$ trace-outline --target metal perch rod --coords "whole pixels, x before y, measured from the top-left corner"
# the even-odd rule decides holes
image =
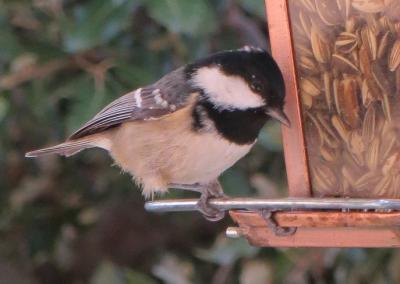
[[[396,199],[370,199],[336,198],[290,198],[272,199],[250,198],[227,198],[223,199],[213,199],[208,202],[219,210],[243,209],[251,210],[268,209],[274,211],[310,210],[400,210],[400,200]],[[196,211],[197,209],[196,205],[198,201],[197,199],[180,199],[176,200],[168,199],[163,200],[146,202],[145,209],[152,212],[167,212],[190,211]]]

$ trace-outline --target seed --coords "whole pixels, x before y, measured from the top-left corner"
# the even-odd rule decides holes
[[[395,28],[393,22],[385,15],[383,15],[379,20],[380,26],[381,24],[382,29],[390,31],[391,33],[395,33]]]
[[[358,190],[356,191],[364,191],[371,190],[372,185],[373,186],[381,180],[382,176],[378,171],[370,171],[360,177],[355,183],[354,187]]]
[[[335,45],[336,49],[340,52],[345,53],[349,53],[355,49],[357,47],[358,43],[358,38],[355,34],[347,32],[342,32],[338,37],[336,40]]]
[[[311,21],[308,15],[307,15],[301,11],[299,13],[299,17],[300,23],[307,37],[310,38],[311,32]]]
[[[317,0],[319,1],[315,1],[317,13],[320,17],[323,22],[324,23],[329,26],[333,26],[341,23],[342,22],[342,18],[338,8],[335,2],[336,1],[328,0]]]
[[[368,48],[367,50],[368,50],[370,57],[372,60],[376,60],[377,56],[377,53],[378,49],[376,36],[374,32],[370,27],[366,26],[361,30],[361,38],[364,46]]]
[[[345,27],[345,31],[351,33],[355,32],[356,30],[357,25],[358,23],[355,17],[350,17],[346,20]]]
[[[357,180],[357,176],[353,170],[354,169],[346,165],[345,164],[342,168],[342,172],[341,170],[342,175],[349,184],[351,187],[355,187],[356,182]]]
[[[344,73],[349,74],[358,74],[359,72],[359,70],[357,66],[353,64],[350,60],[338,54],[333,54],[332,57],[332,63],[336,68],[337,66],[338,70]]]
[[[300,81],[300,87],[303,93],[307,94],[311,96],[317,96],[321,94],[321,91],[322,87],[320,81],[316,78],[310,77],[308,78],[302,78]]]
[[[389,123],[385,122],[385,125],[381,135],[381,143],[382,145],[380,149],[380,160],[383,161],[389,157],[395,149],[395,148],[397,144],[397,136],[393,131],[393,130],[386,128]]]
[[[311,45],[314,56],[317,61],[323,64],[329,62],[330,60],[331,54],[329,46],[324,40],[315,26],[313,25],[311,28]]]
[[[337,134],[335,132],[330,123],[323,118],[321,114],[317,114],[317,120],[320,124],[322,130],[323,128],[326,137],[325,141],[329,146],[333,148],[337,148],[340,146],[339,143],[339,138]]]
[[[337,6],[343,18],[348,19],[350,14],[351,6],[351,0],[336,0]]]
[[[296,44],[295,49],[296,47],[296,52],[298,55],[308,57],[308,58],[313,57],[313,54],[308,45],[300,44]]]
[[[319,69],[317,63],[312,59],[308,57],[304,56],[300,56],[298,61],[299,69],[300,67],[302,71],[307,74],[314,75],[319,74]]]
[[[374,196],[380,197],[388,194],[389,193],[392,186],[392,182],[393,178],[391,175],[385,175],[378,183],[375,188],[374,191]]]
[[[365,162],[364,161],[363,154],[365,151],[365,145],[362,138],[361,134],[357,131],[351,131],[349,137],[348,144],[348,148],[351,154],[356,162],[359,166],[364,166]]]
[[[299,3],[310,12],[315,12],[316,10],[315,4],[314,0],[299,0]]]
[[[365,159],[367,167],[372,171],[376,171],[379,164],[379,150],[380,142],[378,137],[375,137],[372,141],[370,145],[365,153]]]
[[[382,109],[386,119],[390,122],[392,121],[392,115],[391,106],[390,104],[388,95],[384,94],[383,95],[383,100],[381,100]]]
[[[312,96],[306,93],[302,93],[301,98],[303,106],[307,109],[311,109],[312,105]]]
[[[364,141],[361,134],[357,131],[352,131],[349,136],[349,141],[348,143],[350,151],[354,153],[361,153],[365,151],[365,146]]]
[[[366,79],[364,79],[362,83],[361,95],[362,99],[363,106],[368,108],[370,106],[371,102],[375,101],[375,99],[370,90],[368,83]]]
[[[376,132],[376,110],[374,106],[375,105],[369,105],[369,106],[364,116],[362,128],[362,136],[365,141],[367,144],[371,142],[375,136]]]
[[[389,56],[388,66],[390,71],[395,72],[398,67],[400,64],[400,40],[396,40],[395,43],[394,43]]]
[[[364,76],[368,77],[372,77],[371,72],[371,62],[368,50],[364,45],[362,45],[359,50],[360,72],[361,71]]]
[[[383,1],[381,0],[353,0],[352,3],[353,8],[354,8],[359,11],[366,13],[376,13],[381,12],[384,10],[385,6]]]
[[[330,111],[332,107],[332,103],[331,86],[331,77],[329,72],[324,72],[323,77],[324,87],[324,91],[326,103],[328,107],[328,108]]]
[[[347,143],[349,134],[349,132],[347,128],[337,115],[333,115],[331,120],[332,122],[333,127],[334,127],[339,135],[343,140],[346,144]]]
[[[400,98],[400,68],[397,68],[396,75],[395,73],[396,77],[395,79],[396,85],[397,96],[396,94],[397,99],[399,96]]]
[[[393,93],[393,89],[392,85],[388,80],[386,74],[383,69],[379,64],[380,63],[376,61],[371,63],[371,70],[372,76],[374,79],[374,81],[382,92],[385,94],[390,95]]]
[[[325,140],[325,135],[322,129],[320,124],[317,120],[314,115],[309,112],[307,112],[306,115],[307,119],[308,117],[312,123],[315,127],[317,131],[319,138],[321,142],[321,144],[323,144]]]
[[[326,161],[331,162],[335,161],[337,159],[337,155],[336,151],[325,144],[320,147],[320,153],[321,155]]]
[[[367,26],[373,33],[376,37],[379,34],[382,28],[377,18],[374,14],[369,14],[365,15],[365,18]]]
[[[339,79],[335,78],[333,81],[333,91],[335,106],[336,110],[339,115],[341,114],[340,106],[339,105],[339,87],[340,83]]]
[[[390,174],[395,165],[395,164],[399,162],[399,156],[400,154],[397,152],[393,154],[386,159],[382,168],[382,172],[385,176],[386,175]]]
[[[311,172],[315,188],[319,194],[332,194],[332,191],[337,183],[337,180],[335,175],[331,168],[322,163],[321,163],[315,167],[313,167]]]
[[[400,20],[399,10],[400,12],[400,2],[397,0],[384,0],[386,5],[385,14],[390,20],[399,22],[398,21]]]
[[[391,35],[390,31],[387,31],[382,37],[379,43],[378,49],[377,56],[378,59],[382,59],[385,55],[389,44],[390,38],[391,40]]]
[[[344,79],[340,82],[339,89],[339,107],[341,111],[342,116],[345,122],[354,129],[358,127],[360,123],[359,111],[358,98],[357,99],[358,91],[358,87],[357,82],[353,79]]]

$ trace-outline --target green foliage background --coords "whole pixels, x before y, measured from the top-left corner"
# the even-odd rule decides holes
[[[263,0],[195,0],[118,0],[100,1],[56,0],[10,1],[0,0],[0,283],[119,283],[123,284],[184,283],[400,283],[400,255],[396,250],[282,249],[260,249],[249,246],[245,240],[229,240],[224,237],[224,229],[233,222],[208,223],[195,213],[179,213],[160,215],[146,213],[143,209],[144,200],[128,176],[120,173],[106,154],[99,150],[91,150],[69,159],[50,157],[34,160],[24,159],[24,151],[61,141],[108,102],[128,91],[153,81],[174,68],[214,51],[239,47],[248,44],[268,47]],[[250,154],[221,178],[228,194],[236,196],[277,196],[285,194],[285,180],[279,126],[271,123],[261,134],[258,144]],[[189,195],[173,191],[167,197],[177,198]]]

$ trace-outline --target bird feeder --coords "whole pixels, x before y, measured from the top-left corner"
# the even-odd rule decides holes
[[[230,211],[231,216],[238,226],[228,228],[226,234],[231,237],[245,236],[255,246],[296,247],[400,247],[400,57],[400,0],[266,0],[270,39],[273,56],[282,70],[286,85],[286,112],[291,122],[291,128],[283,127],[284,150],[290,197],[282,199],[250,199],[238,198],[210,201],[216,208]],[[146,205],[148,209],[158,211],[192,210],[195,204],[193,200],[151,202]]]

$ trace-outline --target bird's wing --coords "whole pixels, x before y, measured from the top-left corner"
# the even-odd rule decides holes
[[[188,99],[193,91],[186,81],[183,68],[179,68],[163,77],[159,81],[152,85],[141,88],[122,96],[109,104],[78,130],[70,136],[70,140],[81,138],[85,136],[97,133],[119,125],[125,121],[140,120],[151,120],[158,119],[162,117],[186,106]]]

